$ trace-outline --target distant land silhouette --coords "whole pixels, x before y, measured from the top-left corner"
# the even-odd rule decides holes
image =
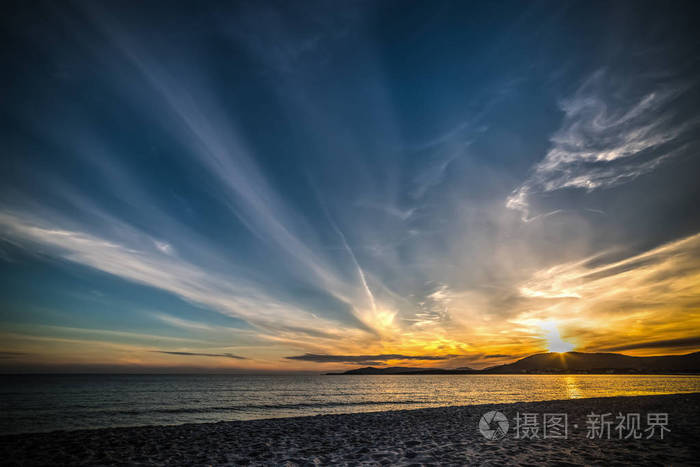
[[[700,373],[700,352],[680,355],[637,357],[614,353],[590,353],[574,352],[558,353],[552,352],[528,356],[510,364],[494,366],[479,370],[463,367],[453,369],[435,368],[389,367],[384,368],[370,367],[359,368],[340,373],[325,373],[329,375],[417,375],[444,374],[601,374],[653,374],[676,373]]]

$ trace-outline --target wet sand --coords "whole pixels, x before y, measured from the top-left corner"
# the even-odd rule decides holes
[[[101,429],[4,436],[0,438],[0,463],[7,465],[354,465],[418,465],[422,464],[481,465],[699,465],[698,444],[700,437],[700,393],[689,394],[603,398],[508,404],[495,404],[353,414],[331,415],[217,423]],[[508,432],[500,440],[487,440],[479,430],[479,421],[485,413],[494,410],[504,413],[510,424]],[[542,439],[542,418],[545,413],[566,413],[568,417],[567,439]],[[618,413],[640,413],[642,439],[619,439],[614,420]],[[613,420],[610,439],[589,439],[586,419],[591,414],[612,413],[608,420]],[[538,420],[538,439],[515,439],[515,413],[536,413]],[[670,432],[665,432],[662,441],[657,427],[653,438],[647,439],[647,417],[648,413],[667,413]]]

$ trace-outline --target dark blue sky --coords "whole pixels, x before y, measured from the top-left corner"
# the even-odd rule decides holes
[[[0,364],[5,370],[36,369],[232,367],[250,369],[302,369],[360,354],[377,363],[401,361],[400,356],[439,357],[446,365],[487,364],[548,348],[561,339],[582,350],[609,350],[624,341],[642,353],[681,352],[698,348],[700,338],[688,330],[700,323],[699,110],[700,51],[696,29],[697,8],[689,2],[400,2],[200,2],[177,6],[160,2],[6,3],[1,22],[2,90],[0,188]]]

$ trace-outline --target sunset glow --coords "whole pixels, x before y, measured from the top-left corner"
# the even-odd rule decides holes
[[[653,27],[668,42],[652,43],[647,22],[598,4],[609,16],[573,4],[556,11],[539,4],[484,5],[472,12],[468,4],[437,8],[420,1],[398,22],[396,5],[324,2],[291,6],[253,2],[201,7],[196,15],[172,11],[123,12],[89,1],[59,14],[22,12],[26,29],[7,25],[5,90],[3,155],[0,170],[0,362],[1,372],[319,372],[367,366],[485,368],[544,352],[617,352],[635,356],[689,353],[700,349],[700,130],[697,52],[676,37],[675,21]]]

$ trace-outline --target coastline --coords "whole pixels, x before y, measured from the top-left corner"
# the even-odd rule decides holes
[[[695,441],[700,438],[700,392],[668,395],[633,396],[428,408],[422,409],[194,424],[99,429],[0,436],[0,454],[5,465],[111,465],[115,464],[146,465],[328,465],[407,465],[428,463],[538,465],[544,464],[575,465],[586,464],[689,465],[696,461]],[[619,439],[613,430],[612,439],[587,439],[586,416],[591,413],[605,414],[641,413],[642,429],[646,428],[646,413],[668,413],[668,430],[663,438]],[[569,428],[565,439],[515,439],[515,413],[567,414]],[[492,410],[504,413],[512,425],[502,440],[487,440],[478,429],[481,416]]]

